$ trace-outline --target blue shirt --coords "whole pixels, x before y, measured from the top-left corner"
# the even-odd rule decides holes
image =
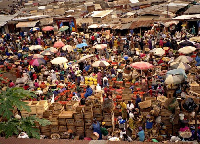
[[[146,124],[146,129],[151,129],[153,126],[153,122],[147,121]]]
[[[139,141],[142,141],[143,142],[145,138],[145,135],[144,130],[141,130],[140,133],[139,131],[137,135],[139,136]]]

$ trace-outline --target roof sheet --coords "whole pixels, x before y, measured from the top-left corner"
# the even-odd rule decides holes
[[[148,21],[136,21],[132,22],[131,27],[130,25],[130,29],[133,29],[143,27],[150,27],[151,25],[154,21],[152,20]]]
[[[133,23],[128,23],[126,24],[122,24],[122,27],[120,28],[121,30],[126,29],[130,29],[130,27],[132,24]]]
[[[104,11],[94,11],[92,15],[90,16],[94,17],[98,17],[102,18],[111,13],[113,10],[106,10]]]
[[[36,23],[40,21],[30,21],[28,22],[19,22],[16,26],[16,28],[28,27],[32,28],[30,27],[35,27]]]
[[[0,27],[3,26],[8,22],[13,19],[16,15],[0,15]]]
[[[194,5],[190,7],[183,13],[186,14],[196,14],[200,13],[200,5]]]

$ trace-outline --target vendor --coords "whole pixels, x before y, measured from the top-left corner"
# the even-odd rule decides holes
[[[101,128],[100,125],[99,121],[95,120],[97,119],[95,118],[93,119],[93,123],[91,127],[93,131],[93,132],[97,132],[99,135],[99,139],[97,140],[101,140],[102,138]]]
[[[86,90],[86,94],[85,92],[84,96],[86,99],[87,97],[92,95],[93,91],[91,87],[88,85]]]

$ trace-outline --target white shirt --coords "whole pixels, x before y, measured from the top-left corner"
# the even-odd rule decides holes
[[[131,103],[130,106],[128,103],[127,105],[127,109],[129,113],[134,107],[134,104]]]

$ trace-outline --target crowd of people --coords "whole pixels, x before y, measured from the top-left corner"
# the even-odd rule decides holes
[[[200,73],[198,72],[200,64],[200,44],[189,40],[193,35],[189,34],[186,30],[178,31],[173,35],[169,32],[153,29],[146,32],[142,35],[131,32],[125,36],[118,36],[111,33],[107,33],[102,29],[101,31],[88,33],[84,34],[83,32],[78,33],[52,32],[43,32],[43,35],[38,37],[38,31],[26,32],[21,31],[17,33],[7,34],[2,34],[0,40],[0,63],[2,71],[12,73],[17,80],[11,80],[7,83],[2,83],[1,87],[23,87],[24,89],[36,92],[37,96],[31,100],[58,100],[57,95],[64,90],[57,87],[60,86],[66,90],[70,89],[69,85],[75,85],[72,94],[72,100],[80,100],[83,105],[89,96],[94,95],[97,90],[102,90],[104,99],[111,99],[115,102],[118,102],[111,89],[119,89],[126,86],[126,82],[130,84],[129,89],[132,94],[141,90],[143,94],[138,93],[128,101],[123,101],[119,102],[121,113],[117,120],[119,125],[121,139],[130,141],[135,140],[143,141],[150,137],[153,126],[156,122],[147,114],[145,122],[140,121],[141,117],[139,102],[144,101],[144,96],[149,97],[167,96],[167,90],[174,86],[177,86],[173,96],[174,97],[182,96],[183,100],[188,93],[190,81],[200,81]],[[190,62],[190,70],[194,70],[192,74],[189,69],[185,69],[183,74],[194,75],[194,79],[185,78],[182,82],[166,84],[166,79],[165,75],[167,71],[172,70],[171,63],[176,62],[181,63],[182,61],[175,60],[181,56],[190,57],[193,61],[188,60]],[[94,122],[91,128],[99,135],[99,139],[107,139],[109,134],[105,126],[94,119]],[[145,62],[154,66],[150,68],[135,68],[132,64],[137,62]],[[195,47],[195,50],[187,54],[180,53],[178,50],[186,46],[190,46]],[[65,57],[69,62],[57,64],[52,64],[51,60],[58,57]],[[160,123],[160,129],[159,133],[164,137],[169,136],[166,131],[166,126]],[[72,46],[64,50],[64,46],[53,48],[55,43],[61,41],[66,45]],[[86,77],[90,77],[98,79],[92,84],[86,82]],[[157,56],[154,50],[161,47],[165,52]],[[108,62],[110,65],[93,65],[95,61]],[[182,126],[179,131],[188,131],[192,131],[186,125]],[[137,130],[136,138],[132,138],[129,133]],[[43,48],[30,49],[31,45],[39,45]],[[78,48],[77,46],[83,43],[87,45]],[[87,85],[85,93],[82,85]],[[121,87],[116,83],[122,82]],[[95,47],[98,44],[100,48]],[[63,99],[64,102],[69,99]],[[200,129],[197,134],[200,135]]]

